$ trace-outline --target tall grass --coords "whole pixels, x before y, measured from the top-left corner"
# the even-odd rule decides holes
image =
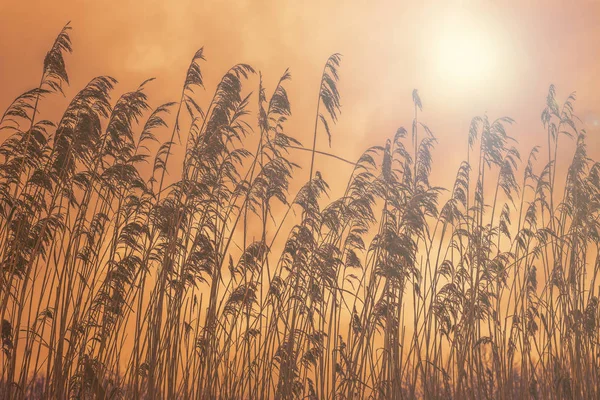
[[[238,64],[227,71],[211,94],[204,88],[202,48],[191,58],[179,101],[150,108],[144,84],[114,99],[115,78],[95,77],[72,98],[59,120],[41,120],[39,108],[58,97],[69,82],[64,56],[72,50],[67,24],[44,59],[39,86],[17,97],[0,119],[4,140],[0,148],[0,300],[2,351],[1,398],[87,398],[366,399],[600,398],[600,347],[598,339],[600,165],[586,157],[585,133],[574,113],[574,94],[560,104],[551,86],[541,120],[548,142],[522,158],[510,133],[511,118],[475,117],[464,139],[464,161],[458,168],[455,181],[445,188],[430,183],[435,135],[424,123],[419,92],[413,91],[414,117],[409,130],[401,128],[382,145],[367,149],[355,163],[317,147],[317,137],[332,137],[340,109],[338,86],[341,57],[336,54],[327,59],[318,89],[312,147],[306,148],[284,132],[292,108],[285,87],[291,76],[286,70],[271,88],[250,65]],[[315,165],[315,157],[327,157],[331,163],[350,164],[346,190],[329,201],[330,189]],[[293,162],[292,151],[310,158],[308,176]],[[557,166],[558,154],[575,150],[567,168]],[[305,184],[292,196],[290,184],[308,178]]]

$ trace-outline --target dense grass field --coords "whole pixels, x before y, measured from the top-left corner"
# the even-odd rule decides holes
[[[547,141],[520,155],[509,117],[476,116],[462,138],[465,157],[453,182],[430,182],[432,159],[435,135],[420,117],[424,104],[414,90],[414,118],[378,146],[366,149],[358,160],[347,161],[334,148],[317,149],[317,137],[333,136],[341,105],[338,85],[341,56],[334,53],[325,63],[320,87],[309,88],[318,99],[311,142],[302,144],[285,131],[292,108],[285,88],[291,74],[265,78],[247,64],[234,65],[215,88],[204,88],[202,48],[192,57],[179,100],[152,109],[143,82],[136,91],[117,96],[117,80],[98,76],[78,92],[55,120],[41,119],[40,106],[54,103],[69,83],[65,55],[71,52],[70,29],[67,25],[46,54],[38,87],[19,95],[2,114],[0,122],[0,309],[1,317],[0,398],[93,399],[515,399],[600,399],[599,284],[600,165],[586,156],[585,132],[575,114],[575,95],[559,100],[552,86],[539,106]],[[315,165],[315,157],[327,157],[333,165],[350,163],[352,171],[344,192],[332,192]],[[564,148],[571,152],[568,166],[555,162]],[[295,163],[304,156],[306,169]]]

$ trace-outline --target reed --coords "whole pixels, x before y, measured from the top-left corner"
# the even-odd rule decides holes
[[[205,88],[202,66],[205,61],[203,48],[193,55],[178,101],[152,108],[145,91],[151,80],[117,97],[117,81],[110,77],[95,77],[73,97],[61,116],[54,120],[41,119],[40,106],[52,102],[69,83],[65,57],[72,50],[68,23],[45,57],[39,86],[16,97],[0,119],[0,230],[1,398],[28,398],[371,399],[509,399],[513,398],[588,399],[600,398],[600,346],[598,340],[600,165],[587,156],[584,132],[574,112],[575,94],[561,103],[551,85],[541,119],[548,143],[530,150],[524,161],[510,132],[511,118],[475,117],[465,137],[465,154],[454,181],[445,186],[431,183],[435,135],[428,126],[420,93],[413,91],[414,117],[409,130],[400,127],[386,142],[366,150],[355,163],[317,145],[317,137],[327,135],[331,147],[342,104],[338,87],[341,56],[335,53],[326,61],[318,90],[312,146],[307,148],[285,132],[292,111],[286,88],[289,71],[271,83],[249,65],[239,64],[228,70],[214,89]],[[323,174],[315,169],[316,156],[348,166],[349,176],[344,192],[332,194]],[[289,194],[292,183],[307,179],[290,154],[306,155],[309,177],[296,194]],[[572,151],[570,165],[558,166],[559,152]]]

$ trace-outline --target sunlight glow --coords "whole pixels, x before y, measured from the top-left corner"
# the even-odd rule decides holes
[[[473,18],[469,18],[459,15],[453,15],[445,19],[438,28],[438,40],[435,44],[437,55],[437,72],[441,80],[452,86],[458,86],[464,89],[490,81],[497,72],[497,49],[488,27],[473,22]]]

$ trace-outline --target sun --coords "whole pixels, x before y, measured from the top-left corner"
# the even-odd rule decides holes
[[[488,79],[494,66],[494,55],[489,46],[489,42],[481,33],[458,31],[450,31],[439,40],[439,64],[440,72],[447,78],[454,81],[477,80]]]
[[[499,61],[498,56],[498,47],[495,38],[492,34],[491,28],[486,26],[474,18],[459,14],[447,15],[437,27],[437,40],[434,44],[435,54],[435,60],[438,77],[448,85],[457,86],[464,88],[474,87],[490,81],[498,72]]]

